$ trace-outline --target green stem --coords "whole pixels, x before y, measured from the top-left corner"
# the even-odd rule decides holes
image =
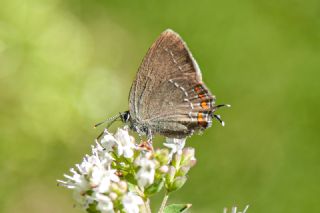
[[[164,209],[166,205],[167,201],[169,197],[169,194],[166,190],[165,195],[161,204],[161,206],[159,210],[159,213],[163,213],[164,211]]]
[[[153,213],[151,212],[150,203],[150,199],[147,199],[145,203],[146,211],[148,213]]]

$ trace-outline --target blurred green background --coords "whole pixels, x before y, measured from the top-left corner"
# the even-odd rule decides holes
[[[208,212],[221,213],[224,207],[252,205],[247,213],[319,212],[320,176],[319,112],[320,104],[319,81],[320,73],[320,2],[316,0],[276,1],[272,0],[186,1],[158,1],[38,0],[2,0],[0,9],[0,212],[81,212],[80,208],[73,208],[72,192],[56,185],[56,179],[61,179],[63,174],[89,152],[94,139],[101,131],[92,128],[93,124],[128,108],[128,96],[130,87],[138,67],[148,48],[163,30],[171,28],[179,33],[188,44],[202,70],[204,81],[216,96],[218,103],[230,103],[234,107],[219,111],[226,123],[226,127],[221,127],[217,122],[201,136],[194,136],[188,140],[188,145],[196,148],[197,165],[190,173],[189,180],[182,190],[172,196],[169,202],[187,202],[193,204],[192,212]],[[160,196],[153,201],[156,207]]]

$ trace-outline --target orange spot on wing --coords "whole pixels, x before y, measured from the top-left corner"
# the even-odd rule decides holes
[[[203,121],[203,113],[201,112],[198,113],[198,119],[197,117],[198,123],[199,123]]]
[[[198,114],[197,120],[199,125],[203,127],[204,128],[206,128],[208,123],[206,123],[208,122],[204,119],[203,114],[204,113],[200,112]]]
[[[204,109],[209,109],[209,107],[206,101],[202,101],[201,103],[201,107]]]
[[[201,87],[199,86],[195,86],[194,90],[195,90],[196,93],[198,93],[202,91]]]
[[[201,99],[205,98],[207,96],[204,94],[200,94],[197,96]]]

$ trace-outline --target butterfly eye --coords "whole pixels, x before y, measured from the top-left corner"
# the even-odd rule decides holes
[[[130,113],[131,112],[127,111],[121,114],[121,120],[125,123],[129,121],[130,119]]]

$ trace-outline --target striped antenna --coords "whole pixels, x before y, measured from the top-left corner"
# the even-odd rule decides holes
[[[120,118],[121,115],[116,115],[110,118],[107,118],[107,119],[94,125],[94,129],[95,128],[99,126],[104,123],[108,122],[107,128],[114,122],[119,118]]]

